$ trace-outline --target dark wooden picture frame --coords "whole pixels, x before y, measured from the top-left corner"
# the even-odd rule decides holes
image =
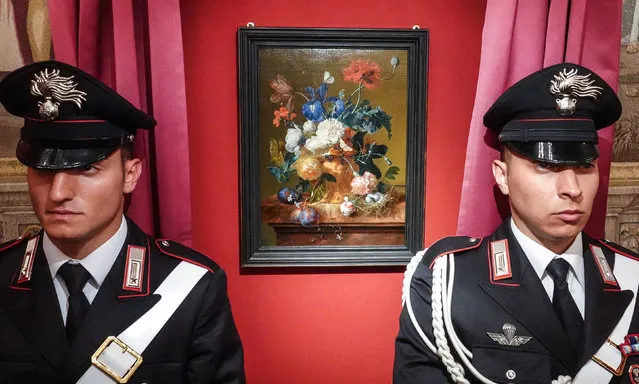
[[[415,253],[423,248],[424,224],[427,65],[428,30],[367,29],[256,28],[238,28],[238,67],[240,138],[240,175],[241,267],[315,267],[396,266],[405,265]]]

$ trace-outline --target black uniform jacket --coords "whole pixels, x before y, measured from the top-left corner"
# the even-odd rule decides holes
[[[413,276],[410,292],[412,307],[421,328],[434,344],[431,309],[432,263],[438,256],[453,252],[455,256],[455,273],[451,308],[454,328],[462,342],[472,353],[472,363],[478,371],[496,383],[550,383],[560,375],[568,375],[574,378],[579,369],[595,354],[609,336],[623,314],[633,296],[631,290],[624,291],[604,283],[589,245],[601,247],[610,266],[614,269],[615,252],[630,252],[611,243],[594,240],[583,233],[585,274],[585,348],[578,352],[573,350],[539,278],[512,233],[508,219],[491,236],[484,238],[454,237],[442,239],[429,248]],[[404,306],[400,318],[400,328],[395,345],[395,358],[393,380],[394,384],[453,383],[440,359],[429,350],[415,329]],[[493,280],[489,258],[490,242],[507,238],[513,277],[497,281]],[[531,336],[530,341],[517,347],[501,345],[490,338],[486,332],[502,334],[505,323],[515,325],[517,336]],[[621,377],[611,377],[613,383],[630,383],[628,368],[639,362],[639,354],[629,357]],[[628,334],[639,334],[639,312],[636,305]],[[466,378],[472,383],[480,382],[466,369]],[[449,341],[450,348],[457,361],[461,361]],[[639,260],[636,275],[639,282]]]
[[[160,298],[154,291],[174,268],[183,260],[209,269],[143,353],[143,362],[128,383],[244,383],[243,354],[241,342],[234,323],[226,290],[226,276],[223,270],[207,257],[178,243],[156,240],[143,233],[132,221],[128,219],[128,234],[124,246],[93,301],[76,339],[69,345],[48,265],[39,240],[30,280],[19,284],[17,278],[26,249],[27,239],[6,243],[0,247],[0,383],[75,383],[89,367],[91,356],[109,335],[117,336],[151,308]],[[126,256],[129,245],[146,248],[141,292],[125,290],[123,285]]]

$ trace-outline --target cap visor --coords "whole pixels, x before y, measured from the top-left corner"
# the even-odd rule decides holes
[[[599,155],[599,151],[597,145],[593,143],[577,142],[507,142],[507,147],[517,153],[533,161],[555,164],[573,165],[588,164],[597,159]]]
[[[80,149],[64,149],[43,147],[36,144],[20,140],[16,149],[16,156],[20,162],[29,167],[40,169],[58,170],[61,169],[71,169],[80,167],[94,163],[107,157],[119,147]]]

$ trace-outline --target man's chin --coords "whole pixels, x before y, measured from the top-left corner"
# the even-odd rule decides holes
[[[44,231],[47,233],[48,237],[54,240],[69,242],[74,242],[79,241],[84,237],[70,226],[62,224],[57,223],[53,224],[44,224]]]
[[[551,234],[554,238],[558,240],[565,239],[573,239],[582,231],[586,224],[582,222],[575,222],[573,223],[563,223],[559,225],[553,230]]]

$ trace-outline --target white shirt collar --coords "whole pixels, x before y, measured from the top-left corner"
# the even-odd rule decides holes
[[[547,266],[553,259],[558,257],[564,259],[569,263],[574,274],[581,286],[585,288],[585,274],[583,256],[583,245],[581,231],[577,236],[568,249],[562,255],[557,255],[532,239],[519,230],[511,218],[510,223],[511,229],[515,237],[534,269],[541,281],[545,275]]]
[[[121,224],[119,228],[113,236],[82,260],[75,260],[67,256],[56,246],[52,242],[45,231],[43,238],[43,249],[48,263],[52,278],[54,279],[60,267],[69,260],[73,260],[72,262],[81,264],[90,274],[93,279],[97,284],[98,287],[101,286],[122,248],[126,239],[128,228],[126,220],[123,215]]]

